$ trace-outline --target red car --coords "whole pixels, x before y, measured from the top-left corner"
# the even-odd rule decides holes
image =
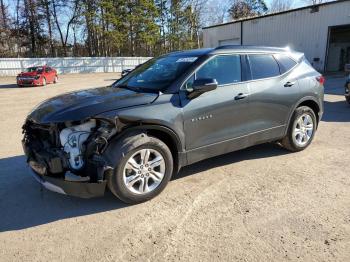
[[[19,87],[24,86],[44,86],[49,83],[57,83],[58,81],[58,75],[56,70],[48,66],[35,66],[37,67],[33,67],[27,68],[25,72],[21,72],[17,77],[17,84]]]

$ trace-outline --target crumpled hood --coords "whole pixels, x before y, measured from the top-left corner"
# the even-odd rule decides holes
[[[37,123],[50,123],[70,121],[79,121],[94,116],[103,112],[129,107],[151,103],[158,97],[158,94],[152,93],[139,93],[126,89],[110,87],[105,87],[99,88],[78,91],[57,96],[47,100],[40,104],[29,114],[28,119]]]

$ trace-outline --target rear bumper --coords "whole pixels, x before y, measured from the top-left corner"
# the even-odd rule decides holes
[[[107,182],[103,181],[98,183],[82,182],[74,182],[66,181],[63,179],[46,176],[39,175],[32,170],[31,169],[31,174],[37,182],[39,182],[42,186],[51,191],[62,194],[82,198],[87,198],[102,197],[105,191]]]

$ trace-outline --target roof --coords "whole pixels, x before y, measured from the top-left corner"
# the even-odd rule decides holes
[[[166,55],[173,56],[201,56],[209,53],[215,49],[212,48],[204,48],[200,49],[194,49],[190,50],[178,51],[172,52]]]
[[[181,51],[177,51],[167,54],[170,56],[200,56],[210,54],[215,54],[231,52],[278,52],[276,53],[285,52],[291,52],[291,50],[284,48],[277,47],[263,46],[240,45],[239,45],[227,45],[223,46],[220,46],[216,48],[206,48],[189,50]]]
[[[204,27],[203,28],[203,29],[207,29],[222,26],[226,26],[224,25],[239,23],[251,20],[253,20],[268,17],[284,14],[309,9],[336,4],[349,1],[350,0],[338,0],[334,1],[323,3],[307,6],[294,9],[292,9],[280,12],[274,13],[258,16],[242,19],[228,22],[210,26]]]
[[[223,45],[225,46],[220,46],[212,50],[210,53],[214,53],[214,54],[218,53],[222,53],[227,51],[246,52],[289,52],[290,50],[286,48],[275,47],[267,46],[262,46],[242,45]]]

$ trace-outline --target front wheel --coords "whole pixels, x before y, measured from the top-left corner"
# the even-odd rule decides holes
[[[297,108],[294,113],[289,125],[287,135],[282,139],[281,144],[288,150],[294,152],[302,151],[309,146],[313,139],[316,131],[317,125],[317,120],[314,111],[310,108],[306,106],[302,106]]]
[[[132,137],[129,137],[118,143],[119,145],[114,149],[118,152],[113,153],[115,161],[115,168],[108,180],[108,185],[112,193],[124,202],[134,204],[144,202],[153,198],[159,194],[166,186],[171,177],[173,170],[173,158],[169,149],[165,143],[154,137],[144,134],[140,134]]]

